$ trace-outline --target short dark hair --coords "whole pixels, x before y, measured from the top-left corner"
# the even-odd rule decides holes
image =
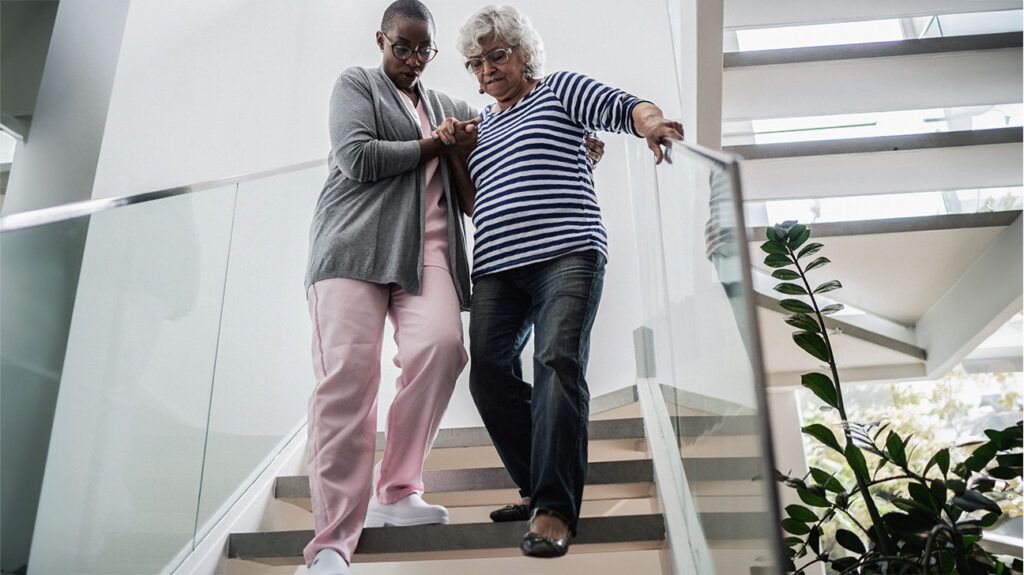
[[[429,22],[432,28],[434,27],[434,21],[431,13],[425,4],[417,0],[397,0],[388,6],[383,15],[381,23],[381,32],[389,32],[399,18],[405,18],[416,20]]]

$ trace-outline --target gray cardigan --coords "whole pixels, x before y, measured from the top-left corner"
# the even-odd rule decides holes
[[[418,140],[422,138],[419,121],[412,116],[397,89],[381,69],[353,67],[343,72],[336,81],[331,98],[329,126],[332,150],[328,162],[329,174],[316,206],[310,232],[310,249],[305,288],[322,279],[349,278],[384,284],[395,283],[410,294],[419,295],[421,291],[426,194],[425,169],[421,166]],[[459,209],[447,163],[442,156],[440,169],[448,208],[449,265],[462,310],[468,309],[470,292],[462,213]],[[450,115],[466,121],[478,114],[464,102],[419,85],[418,91],[433,127]]]

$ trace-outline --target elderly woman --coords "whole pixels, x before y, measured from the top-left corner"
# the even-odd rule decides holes
[[[565,555],[579,519],[587,466],[587,430],[589,393],[585,377],[591,330],[601,295],[607,251],[606,236],[586,156],[585,134],[594,131],[628,132],[646,139],[659,164],[669,138],[682,139],[682,125],[664,118],[658,106],[574,72],[559,72],[543,77],[544,52],[541,40],[528,19],[513,8],[487,6],[471,17],[461,30],[457,48],[466,57],[465,66],[495,102],[482,111],[476,146],[466,160],[469,180],[461,166],[453,166],[460,188],[475,186],[475,201],[471,209],[475,230],[473,293],[470,322],[471,392],[488,432],[524,500],[492,514],[494,521],[532,519],[520,546],[526,556],[555,557]],[[521,378],[520,353],[529,325],[534,329],[534,381],[532,387]],[[436,133],[442,140],[454,143],[461,124],[449,118]]]

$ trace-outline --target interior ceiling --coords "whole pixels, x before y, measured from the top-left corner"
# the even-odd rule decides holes
[[[1006,227],[990,227],[817,238],[825,246],[819,254],[828,257],[832,263],[825,267],[811,272],[812,283],[836,279],[842,281],[843,289],[833,293],[838,301],[907,326],[913,326],[953,285]],[[761,242],[751,243],[751,254],[756,266],[763,270],[770,270],[763,264],[764,254],[758,247]]]
[[[759,307],[759,319],[764,349],[765,367],[768,373],[799,372],[820,369],[823,364],[806,353],[793,342],[792,333],[797,330],[784,322],[784,314]],[[921,364],[922,362],[905,354],[844,334],[833,335],[829,334],[839,369],[891,365],[900,365]]]

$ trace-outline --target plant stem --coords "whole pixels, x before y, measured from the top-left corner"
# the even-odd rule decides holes
[[[837,406],[843,425],[843,431],[847,444],[847,449],[854,444],[849,428],[849,421],[846,413],[845,406],[833,350],[823,318],[806,275],[798,260],[797,254],[786,243],[786,249],[789,253],[800,276],[811,302],[823,338],[828,352],[828,362],[836,390],[837,400]],[[855,472],[854,475],[875,529],[879,544],[886,555],[894,555],[894,547],[882,522],[881,517],[866,484],[865,480]]]
[[[841,509],[848,519],[850,519],[859,529],[865,533],[865,535],[870,535],[869,530],[862,525],[850,512],[845,509]]]

